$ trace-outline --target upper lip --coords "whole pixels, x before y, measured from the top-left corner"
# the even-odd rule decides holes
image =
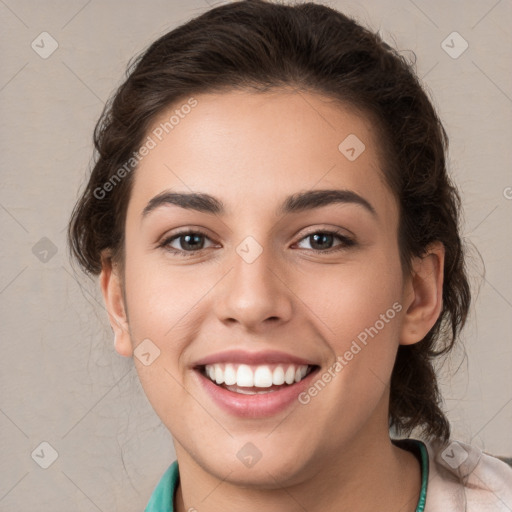
[[[218,363],[236,363],[252,365],[288,363],[288,364],[305,365],[315,366],[316,364],[312,362],[287,353],[272,350],[251,352],[234,349],[212,354],[197,361],[192,366],[197,367]]]

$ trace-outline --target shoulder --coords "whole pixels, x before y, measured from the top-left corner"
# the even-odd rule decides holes
[[[501,460],[482,451],[477,447],[458,441],[450,441],[444,444],[438,440],[425,442],[429,456],[429,476],[425,512],[436,512],[440,510],[444,512],[510,512],[512,508],[512,468]]]

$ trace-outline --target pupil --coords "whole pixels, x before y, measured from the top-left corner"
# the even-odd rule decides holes
[[[197,244],[195,245],[190,243],[190,239],[195,239],[197,243],[197,239],[201,237],[201,235],[196,235],[186,234],[188,235],[184,235],[185,241],[185,245],[187,245],[192,248],[197,248]],[[201,245],[200,243],[199,245]]]
[[[325,239],[327,236],[327,239],[332,239],[332,235],[324,233],[320,234],[316,234],[312,235],[312,236],[314,240],[314,244],[311,245],[317,244],[317,240],[320,236],[321,237]],[[326,247],[322,247],[320,248],[324,248]]]

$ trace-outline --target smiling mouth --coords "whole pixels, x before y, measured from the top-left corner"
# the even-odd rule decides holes
[[[267,394],[288,388],[301,381],[320,367],[313,365],[300,365],[291,363],[281,364],[253,365],[230,363],[213,364],[203,365],[196,368],[203,376],[211,381],[218,386],[232,392],[249,395],[260,394]]]

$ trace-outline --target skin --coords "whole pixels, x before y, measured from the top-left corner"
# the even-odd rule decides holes
[[[388,429],[389,383],[398,345],[418,343],[433,326],[441,311],[444,252],[442,244],[433,244],[423,258],[414,258],[412,275],[402,276],[397,242],[398,210],[396,199],[384,181],[377,136],[370,120],[356,111],[317,94],[280,89],[265,94],[243,91],[197,95],[198,104],[141,162],[135,174],[126,220],[124,274],[105,251],[100,283],[116,338],[115,347],[120,354],[131,358],[134,348],[147,337],[161,350],[159,358],[146,367],[135,356],[133,360],[148,399],[173,436],[181,474],[175,510],[243,511],[415,511],[420,489],[420,466],[414,455],[391,444]],[[297,403],[270,418],[241,419],[218,408],[198,385],[191,367],[199,358],[235,347],[253,351],[275,349],[318,362],[322,373],[347,351],[357,335],[376,322],[396,301],[403,307],[307,406]],[[288,195],[311,189],[348,189],[365,198],[375,208],[375,217],[358,204],[332,204],[309,211],[282,216],[275,212]],[[142,220],[142,211],[153,197],[166,190],[209,193],[226,203],[225,216],[206,214],[169,205],[158,208]],[[202,249],[184,259],[157,245],[165,238],[188,226],[208,232]],[[329,254],[342,243],[338,238],[316,247],[308,235],[337,228],[357,244]],[[356,134],[367,148],[355,161],[349,161],[337,147],[350,134]],[[235,250],[247,236],[252,236],[264,251],[249,265]],[[263,454],[256,464],[248,469],[235,455],[249,441]],[[186,252],[184,238],[173,240],[172,247]],[[154,126],[170,116],[165,111]]]

